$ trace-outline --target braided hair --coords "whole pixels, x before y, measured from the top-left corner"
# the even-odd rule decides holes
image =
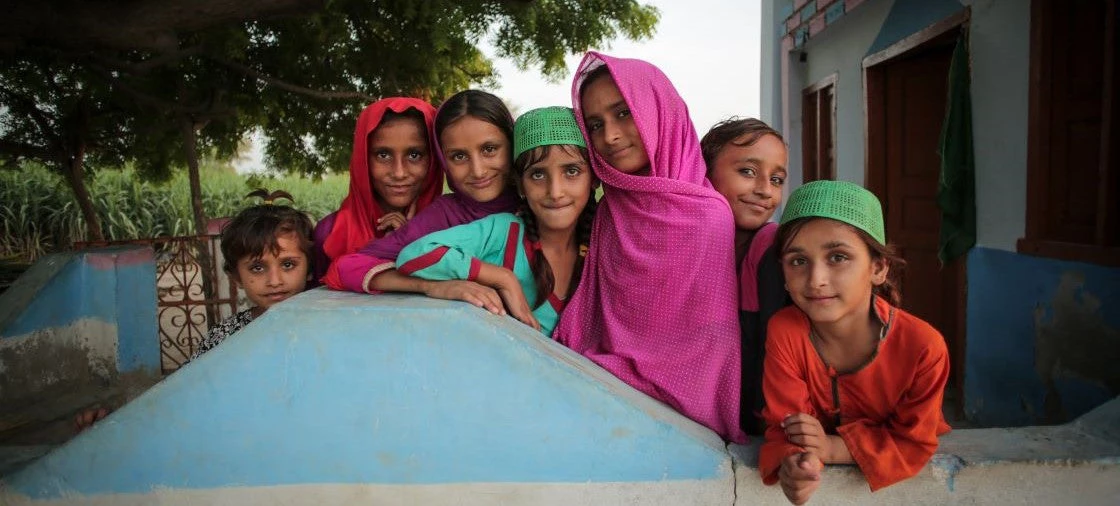
[[[597,206],[596,195],[592,194],[577,220],[575,234],[580,253],[572,270],[565,299],[569,298],[578,286],[583,268],[586,250],[589,246],[592,227]],[[555,286],[555,279],[551,266],[541,250],[531,256],[530,267],[538,295],[532,305],[533,309],[540,307],[548,298]],[[529,167],[547,158],[553,145],[544,145],[532,149],[521,154],[514,163],[510,175],[518,181]],[[539,244],[539,230],[536,219],[526,200],[523,196],[516,214],[525,222],[525,236],[529,243],[535,245]],[[588,159],[587,149],[578,146],[564,145],[559,148],[567,150],[578,149],[584,160]]]

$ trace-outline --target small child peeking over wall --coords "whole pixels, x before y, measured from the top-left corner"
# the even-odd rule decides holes
[[[787,498],[794,504],[804,504],[819,487],[824,464],[858,464],[873,491],[916,475],[938,448],[938,436],[950,430],[940,411],[949,371],[947,347],[940,333],[929,324],[897,307],[900,300],[890,275],[896,274],[902,263],[886,242],[881,206],[872,192],[850,182],[817,181],[802,186],[790,195],[777,236],[786,287],[796,307],[788,307],[775,314],[769,323],[764,370],[765,420],[768,426],[758,465],[765,484],[780,483]]]
[[[244,209],[222,228],[221,250],[225,260],[223,267],[237,285],[243,289],[254,306],[213,325],[192,355],[192,360],[215,347],[273,306],[303,291],[309,278],[312,253],[312,224],[307,215],[288,206],[272,204],[269,199],[266,203]]]

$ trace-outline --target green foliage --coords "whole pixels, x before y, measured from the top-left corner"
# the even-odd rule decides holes
[[[20,171],[0,170],[0,257],[31,261],[44,254],[69,248],[73,242],[86,240],[86,229],[80,212],[61,176],[38,164],[26,164]],[[161,183],[147,182],[138,177],[135,168],[104,170],[95,174],[88,183],[107,240],[120,240],[166,236],[192,235],[194,230],[189,202],[189,188],[185,172],[179,171],[168,181]],[[206,162],[201,169],[203,205],[208,217],[230,216],[255,202],[243,199],[249,191],[262,187],[272,190],[281,189],[293,194],[296,208],[306,211],[315,221],[336,209],[348,190],[348,175],[328,176],[316,181],[297,176],[242,176],[213,162]]]

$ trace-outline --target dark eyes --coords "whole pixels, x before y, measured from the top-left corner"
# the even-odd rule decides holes
[[[589,132],[594,132],[602,128],[603,123],[602,121],[594,120],[589,121],[585,120],[587,124],[587,128]]]
[[[568,166],[565,170],[565,175],[571,177],[576,177],[580,175],[583,171],[581,167],[573,165],[574,166]]]

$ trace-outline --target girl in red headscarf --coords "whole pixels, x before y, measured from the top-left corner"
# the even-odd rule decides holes
[[[355,129],[350,169],[350,189],[339,210],[320,220],[314,231],[315,255],[313,280],[317,281],[325,274],[331,262],[395,231],[442,193],[444,180],[442,166],[433,154],[430,136],[436,110],[429,103],[413,98],[392,97],[380,100],[366,107],[359,115]]]

